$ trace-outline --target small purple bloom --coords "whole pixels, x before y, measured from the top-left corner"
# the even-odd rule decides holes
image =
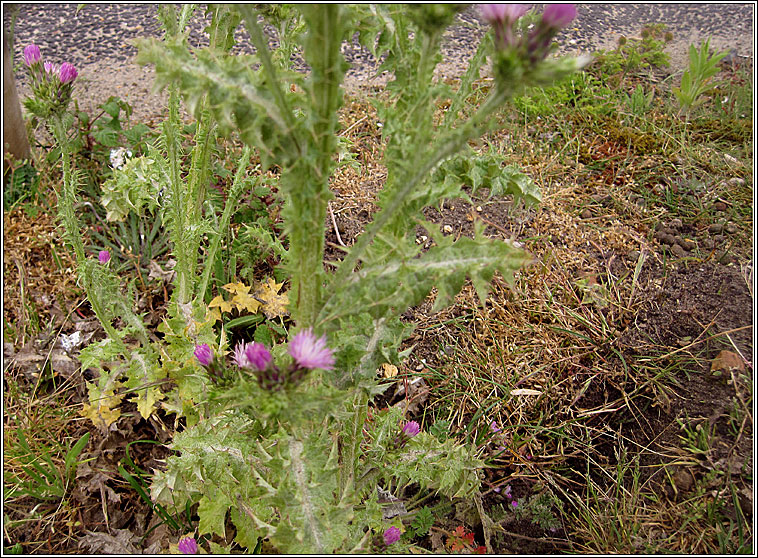
[[[181,553],[186,554],[196,554],[198,551],[198,546],[196,540],[192,537],[186,537],[181,539],[178,543],[178,549]]]
[[[501,430],[498,426],[496,422],[497,421],[492,421],[490,425],[490,427],[491,431],[496,433],[501,432]]]
[[[312,369],[320,368],[325,370],[329,370],[333,369],[335,362],[333,354],[333,350],[326,345],[326,336],[324,335],[317,339],[314,334],[311,327],[296,334],[290,342],[288,348],[288,352],[293,358],[297,366],[301,368]]]
[[[399,528],[393,526],[389,528],[385,531],[383,535],[384,541],[386,545],[390,545],[398,541],[401,536],[401,532]]]
[[[254,342],[246,345],[245,356],[248,362],[254,367],[261,371],[265,370],[271,361],[272,359],[272,355],[264,345],[258,342]]]
[[[509,498],[511,497],[511,490],[512,490],[510,485],[506,485],[505,489],[503,493],[503,494]]]
[[[58,73],[58,69],[56,65],[50,62],[45,62],[43,66],[44,70],[46,74],[56,74]]]
[[[98,253],[98,259],[101,264],[106,264],[110,259],[110,254],[108,250],[103,250]]]
[[[499,493],[501,492],[501,488],[502,487],[498,486],[494,488],[493,487],[494,492]]]
[[[37,63],[41,60],[41,54],[40,50],[38,46],[34,44],[30,44],[24,48],[23,53],[24,58],[26,65],[30,67]]]
[[[211,348],[206,344],[200,344],[202,345],[197,345],[194,351],[194,355],[202,366],[206,367],[210,365],[213,359],[213,352]]]
[[[480,4],[479,7],[482,16],[491,24],[501,23],[507,21],[514,21],[525,14],[530,8],[530,4]]]
[[[577,14],[576,7],[572,4],[549,4],[544,9],[542,17],[542,21],[549,27],[556,29],[563,29],[572,21],[576,18]]]
[[[518,507],[518,502],[516,500],[512,500],[514,501],[511,501],[511,504],[514,509]]]
[[[403,433],[410,438],[416,436],[420,432],[420,428],[419,424],[415,421],[410,421],[405,424],[402,429]]]
[[[61,66],[59,72],[59,76],[61,83],[65,84],[71,82],[78,77],[78,73],[75,67],[71,63],[64,62]]]

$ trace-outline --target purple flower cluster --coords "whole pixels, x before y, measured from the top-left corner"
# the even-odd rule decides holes
[[[24,48],[23,54],[25,62],[32,72],[32,78],[46,77],[55,78],[62,84],[66,84],[74,81],[78,76],[78,72],[73,64],[65,62],[59,67],[49,62],[44,62],[42,65],[43,72],[39,76],[40,63],[42,60],[41,52],[38,46],[34,44],[30,44]]]
[[[326,345],[326,336],[316,337],[310,328],[295,334],[288,345],[288,352],[293,359],[293,363],[287,368],[282,370],[274,364],[272,355],[263,343],[239,341],[233,350],[232,361],[238,369],[252,371],[256,376],[262,388],[270,390],[280,390],[287,384],[298,384],[309,370],[319,369],[330,370],[334,368],[335,362],[334,351]],[[222,366],[213,356],[213,352],[207,344],[197,345],[194,352],[199,363],[210,370]]]
[[[47,118],[54,114],[59,114],[65,110],[70,100],[73,88],[73,83],[78,76],[78,71],[72,63],[65,62],[58,66],[50,62],[44,61],[39,47],[33,43],[25,47],[23,51],[23,57],[30,74],[33,97],[24,102],[29,111],[41,118]]]
[[[535,62],[545,58],[548,54],[553,37],[562,29],[568,26],[577,16],[576,7],[572,4],[550,4],[544,7],[541,20],[526,37],[518,37],[516,31],[516,21],[530,9],[530,4],[480,4],[479,8],[482,15],[494,28],[496,48],[500,51],[507,51],[511,50],[524,51],[530,61]]]

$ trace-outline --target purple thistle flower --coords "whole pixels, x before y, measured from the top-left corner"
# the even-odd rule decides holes
[[[75,67],[71,63],[64,62],[61,66],[59,72],[59,77],[62,84],[65,84],[71,82],[78,77],[78,73]]]
[[[572,4],[550,4],[545,7],[542,16],[542,22],[547,26],[554,29],[563,29],[572,21],[576,18],[577,14],[576,7]]]
[[[98,259],[101,264],[106,264],[110,259],[110,254],[108,250],[101,250],[98,254]]]
[[[496,421],[492,421],[490,425],[490,427],[491,431],[496,433],[501,432],[501,430],[498,426]]]
[[[293,358],[297,366],[301,368],[312,369],[320,368],[325,370],[329,370],[333,369],[335,362],[333,354],[333,350],[326,345],[326,336],[322,335],[318,340],[310,327],[296,334],[290,342],[288,348],[288,352]]]
[[[401,536],[401,532],[399,528],[393,526],[384,531],[383,535],[384,541],[386,545],[391,545],[399,540]]]
[[[197,345],[194,351],[194,355],[202,366],[206,367],[210,365],[213,359],[213,352],[211,348],[206,344],[200,344],[202,345]]]
[[[38,63],[41,59],[41,54],[40,50],[38,46],[34,44],[30,44],[24,48],[23,53],[24,58],[26,65],[30,67]]]
[[[245,351],[245,357],[249,364],[261,371],[265,370],[268,366],[272,359],[272,355],[264,345],[257,342],[247,344]]]
[[[196,554],[198,551],[198,546],[196,540],[192,537],[186,537],[181,539],[178,543],[178,549],[181,553],[186,554]]]
[[[50,62],[45,62],[43,66],[44,70],[46,74],[56,74],[58,73],[58,69],[56,65]]]
[[[402,429],[403,433],[410,438],[416,436],[420,432],[420,428],[419,424],[415,421],[410,421],[405,424]]]
[[[514,499],[511,503],[511,504],[514,509],[518,507],[518,502],[515,500]]]
[[[480,4],[479,8],[482,15],[490,24],[495,24],[510,21],[514,21],[525,14],[530,8],[530,4]]]
[[[246,343],[241,341],[237,343],[234,349],[232,359],[235,365],[240,368],[250,368],[251,364],[246,355],[246,351],[249,345]]]

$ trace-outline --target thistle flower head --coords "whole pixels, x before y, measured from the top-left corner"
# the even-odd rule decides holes
[[[494,25],[508,21],[514,21],[525,14],[531,7],[529,4],[480,4],[479,8],[482,15],[489,23]]]
[[[198,546],[196,540],[192,537],[186,537],[181,539],[178,543],[178,549],[181,553],[186,554],[196,554],[198,551]]]
[[[398,541],[401,536],[401,532],[399,528],[393,526],[384,531],[383,535],[384,541],[386,545],[390,545]]]
[[[46,74],[57,74],[58,72],[58,67],[54,64],[50,62],[45,62],[43,66],[44,70]]]
[[[110,259],[110,254],[108,250],[103,250],[98,253],[98,259],[101,264],[106,264]]]
[[[246,351],[249,344],[242,341],[238,342],[233,351],[233,355],[232,359],[235,365],[240,368],[250,368],[251,364],[246,355]]]
[[[301,368],[312,369],[320,368],[326,370],[334,369],[335,359],[333,355],[333,350],[326,345],[326,336],[324,335],[317,339],[311,328],[298,332],[289,343],[288,348],[288,352],[293,358],[297,366]]]
[[[257,342],[247,344],[245,351],[245,357],[250,365],[260,371],[265,370],[268,366],[272,359],[272,355],[264,345]]]
[[[576,18],[577,14],[576,7],[572,4],[550,4],[545,7],[542,16],[542,22],[547,26],[554,29],[563,29],[572,21]]]
[[[64,62],[60,68],[59,73],[60,83],[65,84],[71,82],[78,77],[78,73],[75,67],[71,63]]]
[[[41,60],[41,54],[40,50],[38,46],[34,44],[30,44],[24,48],[23,53],[25,64],[30,67],[37,63]]]
[[[211,348],[206,344],[202,344],[196,346],[194,350],[194,355],[202,366],[206,367],[210,365],[213,359],[213,352]]]
[[[416,436],[420,432],[420,428],[419,424],[415,421],[409,421],[403,426],[402,431],[408,438]]]

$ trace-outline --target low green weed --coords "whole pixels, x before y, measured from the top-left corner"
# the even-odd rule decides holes
[[[693,44],[689,48],[689,67],[684,70],[679,87],[673,87],[672,91],[680,104],[680,111],[689,116],[690,111],[705,100],[704,95],[714,87],[710,79],[719,72],[718,63],[729,53],[726,51],[710,54],[710,38],[701,43],[699,51]]]

